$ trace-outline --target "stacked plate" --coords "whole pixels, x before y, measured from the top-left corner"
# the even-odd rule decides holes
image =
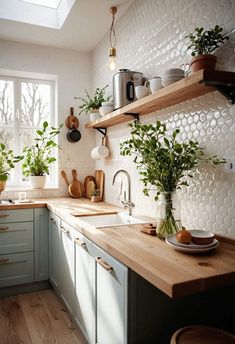
[[[166,70],[163,76],[162,81],[163,86],[165,87],[171,84],[184,78],[185,78],[185,74],[184,70],[177,68],[174,68]]]
[[[213,241],[209,244],[207,244],[199,245],[192,242],[191,242],[188,244],[183,244],[178,242],[176,238],[176,235],[169,235],[165,240],[167,244],[179,251],[183,252],[192,253],[200,253],[207,252],[216,248],[219,244],[217,239],[213,239]]]

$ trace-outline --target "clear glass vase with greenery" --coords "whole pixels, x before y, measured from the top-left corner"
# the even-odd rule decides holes
[[[34,139],[35,143],[29,146],[23,147],[23,165],[22,163],[23,174],[26,176],[41,176],[49,174],[49,167],[52,163],[56,161],[56,158],[52,154],[54,148],[60,146],[56,143],[54,139],[60,132],[61,127],[62,129],[63,123],[57,128],[53,127],[49,128],[49,125],[47,121],[44,121],[42,129],[38,129],[36,132],[36,136]]]
[[[170,234],[174,234],[179,230],[178,225],[174,217],[173,210],[172,194],[183,186],[189,186],[187,177],[193,178],[192,172],[199,164],[203,160],[207,162],[210,161],[215,166],[226,161],[223,159],[220,160],[217,156],[206,157],[202,149],[199,145],[198,141],[194,140],[190,140],[187,142],[182,142],[179,137],[180,131],[179,129],[174,130],[170,135],[165,124],[157,121],[155,125],[151,124],[143,124],[135,120],[134,122],[129,124],[131,128],[131,138],[122,142],[120,147],[121,155],[126,156],[135,155],[134,162],[136,164],[144,186],[143,192],[148,197],[150,187],[155,187],[157,190],[155,198],[156,202],[161,194],[165,195],[164,199],[165,205],[165,216],[158,229],[159,236],[162,238]]]

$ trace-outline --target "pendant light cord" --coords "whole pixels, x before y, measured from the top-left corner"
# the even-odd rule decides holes
[[[112,21],[110,29],[110,34],[109,39],[110,37],[110,42],[111,48],[115,48],[116,44],[116,35],[114,25],[115,19],[115,15],[116,14],[112,13]]]

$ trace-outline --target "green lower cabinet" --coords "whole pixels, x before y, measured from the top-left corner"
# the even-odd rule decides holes
[[[40,281],[47,280],[49,276],[48,258],[49,248],[49,242],[48,219],[48,208],[35,208],[34,211],[34,226],[35,248],[35,281]]]

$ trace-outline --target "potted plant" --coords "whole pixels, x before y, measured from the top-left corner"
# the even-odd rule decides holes
[[[62,124],[57,128],[54,127],[48,128],[48,123],[46,120],[43,124],[43,128],[36,131],[35,143],[33,145],[24,147],[23,152],[23,165],[22,163],[23,174],[26,176],[30,176],[31,183],[33,189],[40,189],[45,187],[46,177],[49,173],[49,165],[56,161],[56,158],[52,156],[52,151],[54,147],[58,147],[57,143],[53,140],[60,132]]]
[[[12,150],[6,150],[6,146],[2,143],[0,143],[0,194],[3,190],[4,191],[9,174],[10,170],[14,168],[14,164],[20,161],[23,158],[20,156],[14,156],[14,154]]]
[[[90,96],[87,90],[85,90],[86,96],[85,98],[81,97],[75,97],[75,99],[79,99],[82,103],[79,107],[80,110],[79,114],[84,113],[85,115],[90,112],[90,121],[94,121],[100,117],[99,110],[99,109],[102,105],[103,102],[108,102],[111,98],[111,96],[106,97],[105,95],[105,91],[108,86],[107,84],[105,87],[101,88],[96,88],[95,92],[93,96]]]
[[[166,125],[158,121],[153,125],[142,124],[136,121],[132,123],[128,125],[131,127],[131,138],[124,141],[120,146],[121,155],[125,156],[134,155],[135,157],[134,161],[137,165],[144,187],[143,191],[145,195],[149,196],[149,187],[152,186],[156,188],[156,192],[155,201],[159,200],[161,204],[160,215],[157,225],[158,236],[163,238],[167,235],[176,233],[179,228],[174,216],[173,194],[183,186],[189,186],[186,177],[194,178],[190,172],[196,168],[201,160],[207,161],[211,161],[213,165],[217,165],[226,161],[224,159],[220,160],[216,156],[206,157],[198,142],[191,140],[187,143],[183,143],[177,138],[181,130],[177,129],[170,135],[167,132]]]
[[[100,198],[101,193],[99,189],[96,188],[92,194],[91,199],[92,202],[100,202],[101,199]]]
[[[191,61],[191,67],[192,73],[197,71],[201,69],[210,70],[214,70],[217,60],[217,56],[210,54],[217,49],[220,45],[226,43],[224,42],[230,38],[227,34],[222,34],[223,28],[218,25],[211,29],[205,31],[203,27],[196,27],[194,33],[189,34],[184,38],[189,38],[191,44],[189,45],[188,50],[190,49],[192,50],[191,54],[194,58]]]

